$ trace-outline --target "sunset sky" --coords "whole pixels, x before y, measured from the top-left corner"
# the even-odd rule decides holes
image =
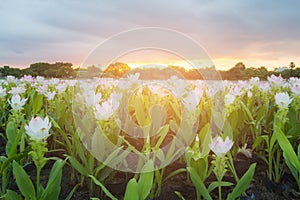
[[[0,66],[6,65],[24,68],[35,62],[54,62],[58,61],[71,62],[77,66],[81,66],[97,46],[112,36],[128,30],[145,27],[160,27],[173,30],[195,40],[208,54],[217,69],[227,69],[233,67],[236,63],[241,61],[248,67],[256,67],[265,66],[269,68],[288,66],[292,60],[300,68],[300,1],[296,0],[263,0],[159,0],[148,1],[130,0],[101,1],[93,0],[89,1],[79,0],[70,1],[64,0],[58,1],[18,0],[1,0],[0,7]],[[148,63],[151,56],[155,58],[153,62],[160,64],[179,64],[183,62],[173,57],[163,56],[164,54],[155,55],[154,51],[145,52],[133,54],[127,58],[127,62],[131,63],[133,68],[134,64]],[[134,39],[127,42],[135,43]],[[108,49],[107,54],[112,53]],[[112,55],[119,58],[119,55]]]

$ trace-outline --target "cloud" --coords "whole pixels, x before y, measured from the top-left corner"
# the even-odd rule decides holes
[[[140,1],[136,0],[128,1],[99,1],[95,0],[87,1],[80,0],[68,1],[46,1],[30,0],[26,1],[10,0],[3,0],[0,6],[0,22],[1,26],[0,43],[0,66],[5,64],[25,66],[40,59],[44,61],[58,59],[62,61],[67,60],[80,64],[93,48],[101,42],[113,35],[132,28],[153,26],[173,29],[181,32],[193,38],[206,49],[213,58],[231,57],[250,58],[267,59],[282,58],[288,55],[295,55],[299,53],[298,46],[300,39],[300,15],[298,11],[300,4],[298,0],[274,1],[247,0],[243,1],[235,0],[230,1],[222,0],[206,0],[202,1],[190,0]]]

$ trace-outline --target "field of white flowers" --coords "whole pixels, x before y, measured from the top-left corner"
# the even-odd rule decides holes
[[[254,77],[247,81],[230,82],[226,81],[191,81],[172,77],[168,80],[152,81],[139,80],[139,73],[118,80],[113,79],[65,80],[26,76],[20,79],[9,76],[0,81],[0,198],[16,200],[21,199],[70,199],[82,188],[88,189],[88,197],[132,200],[157,199],[163,195],[163,186],[180,174],[186,174],[185,178],[195,189],[194,199],[235,199],[241,196],[249,199],[257,194],[247,192],[255,177],[255,173],[262,165],[270,186],[280,184],[284,175],[289,174],[293,177],[291,189],[295,198],[299,198],[300,184],[300,79],[294,77],[288,80],[272,75],[266,82]],[[115,195],[108,186],[118,173],[126,174],[125,190]],[[236,163],[240,158],[249,161],[246,170],[241,174],[237,169]],[[184,192],[175,190],[171,192],[180,199],[191,199]],[[167,173],[168,166],[179,162],[184,166]],[[71,187],[64,192],[66,180]],[[270,193],[278,191],[271,186]],[[257,159],[265,163],[258,166]]]

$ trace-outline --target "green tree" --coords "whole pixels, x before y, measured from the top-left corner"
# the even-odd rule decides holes
[[[111,64],[105,69],[104,74],[104,76],[107,77],[121,77],[129,71],[132,69],[127,65],[128,64],[118,62],[116,63]]]

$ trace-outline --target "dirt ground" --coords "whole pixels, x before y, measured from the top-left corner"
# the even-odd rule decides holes
[[[258,158],[252,158],[251,161],[246,159],[235,161],[235,167],[237,172],[240,177],[244,174],[249,167],[251,163],[256,162],[257,164],[255,174],[252,181],[245,195],[240,198],[243,200],[287,200],[300,199],[300,194],[297,189],[297,185],[292,175],[287,172],[286,171],[280,183],[276,184],[268,180],[265,174],[267,166]],[[180,173],[167,181],[162,188],[160,197],[159,197],[154,200],[181,200],[175,193],[176,190],[181,193],[186,200],[192,200],[196,199],[196,193],[194,187],[187,177],[186,173]],[[107,187],[111,193],[119,199],[123,199],[123,195],[125,191],[127,181],[132,176],[124,173],[118,172],[112,180],[107,185]],[[61,199],[65,199],[67,195],[72,189],[74,185],[71,185],[68,179],[71,176],[68,174],[70,170],[64,170],[62,185]],[[72,197],[75,200],[89,199],[87,186],[79,187]],[[179,168],[184,168],[185,164],[179,161],[177,161],[166,168],[166,175],[171,172]],[[222,188],[223,194],[225,198],[230,191],[230,189]],[[211,194],[214,199],[218,199],[217,190],[214,190]],[[225,179],[233,181],[233,177],[225,177]],[[206,180],[209,185],[209,181],[213,181],[213,176],[211,180]],[[110,198],[104,197],[103,199],[108,199]]]

